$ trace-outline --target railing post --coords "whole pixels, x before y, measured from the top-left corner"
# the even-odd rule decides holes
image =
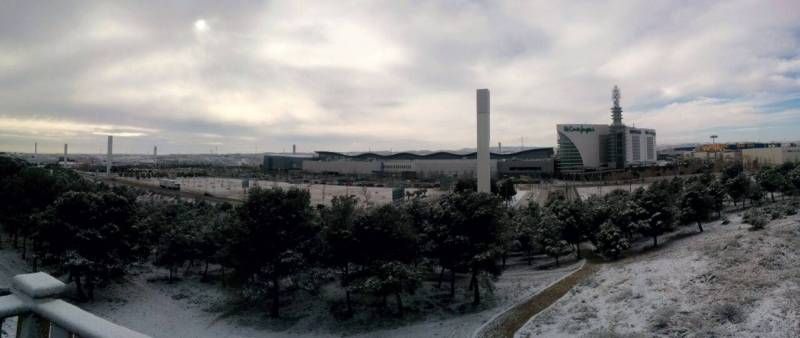
[[[47,320],[34,313],[29,313],[25,314],[19,315],[16,338],[49,338],[50,328],[50,322]]]

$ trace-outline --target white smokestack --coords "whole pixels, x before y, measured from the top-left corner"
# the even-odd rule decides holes
[[[154,146],[153,151],[153,155],[154,167],[157,167],[157,146]]]
[[[107,144],[107,157],[106,170],[106,174],[109,175],[111,174],[112,161],[113,145],[113,136],[109,135],[108,137]]]
[[[478,89],[477,92],[477,186],[478,192],[491,193],[490,182],[490,157],[489,153],[490,135],[490,93],[488,89]]]
[[[68,164],[67,163],[68,148],[68,144],[65,143],[64,146],[64,157],[63,155],[64,165]]]

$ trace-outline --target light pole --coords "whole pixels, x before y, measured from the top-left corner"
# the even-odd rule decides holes
[[[714,159],[717,160],[717,154],[716,141],[715,141],[718,137],[718,135],[714,134],[715,135],[711,135],[710,137],[712,141],[712,152],[713,150],[715,154]]]

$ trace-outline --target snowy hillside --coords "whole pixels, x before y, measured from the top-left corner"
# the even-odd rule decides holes
[[[605,265],[602,270],[574,289],[552,307],[528,323],[517,333],[517,337],[613,337],[643,336],[748,337],[800,337],[800,254],[796,250],[800,245],[800,218],[796,215],[788,218],[772,221],[764,231],[750,231],[739,216],[731,217],[731,224],[723,225],[718,221],[708,225],[705,233],[698,233],[693,228],[683,228],[673,235],[671,240],[660,248],[637,257]]]

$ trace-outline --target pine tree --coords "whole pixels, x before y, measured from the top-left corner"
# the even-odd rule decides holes
[[[611,259],[616,259],[621,256],[624,251],[630,248],[630,243],[619,228],[609,221],[607,221],[600,226],[597,238],[597,248],[604,257]]]
[[[293,275],[303,268],[309,245],[318,232],[310,206],[309,192],[294,188],[286,190],[280,188],[266,189],[254,188],[249,191],[248,198],[238,209],[239,220],[230,231],[227,263],[231,264],[238,277],[252,285],[264,284],[268,288],[271,301],[270,316],[279,317],[281,286],[282,279]]]

